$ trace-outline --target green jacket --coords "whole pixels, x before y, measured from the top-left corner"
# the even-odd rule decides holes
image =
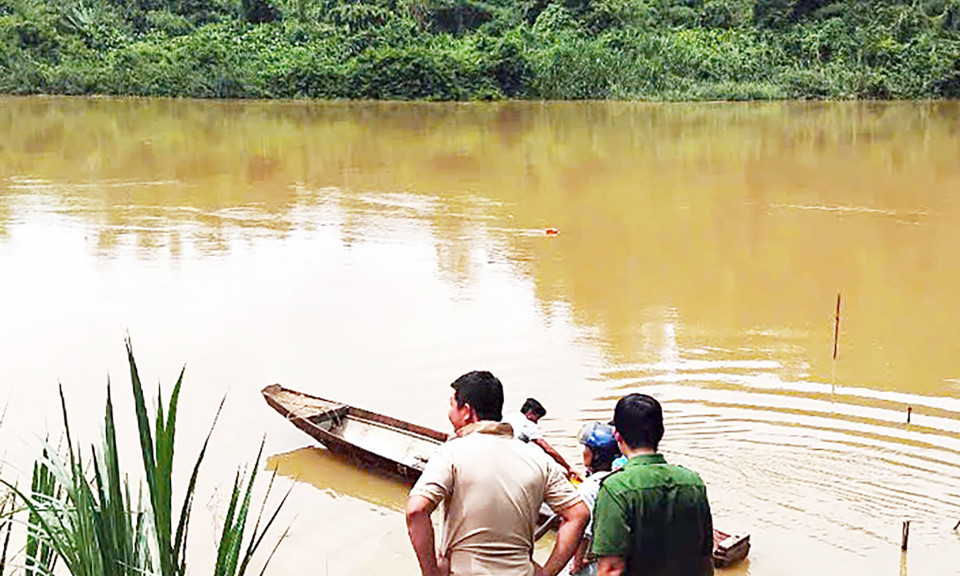
[[[698,474],[683,467],[667,464],[662,455],[654,453],[635,456],[628,461],[623,469],[609,475],[602,482],[595,506],[592,551],[595,556],[620,556],[626,560],[627,574],[633,576],[708,576],[713,574],[712,556],[713,540],[711,514],[704,485]]]

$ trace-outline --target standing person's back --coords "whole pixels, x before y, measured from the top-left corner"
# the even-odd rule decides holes
[[[534,533],[541,503],[545,501],[552,508],[565,508],[579,501],[561,469],[537,448],[514,440],[508,425],[491,422],[482,422],[460,429],[457,438],[447,443],[432,457],[430,465],[411,494],[423,496],[436,503],[444,502],[444,531],[440,547],[450,562],[451,574],[534,574],[531,559]]]
[[[590,514],[562,470],[536,448],[514,440],[511,425],[500,422],[503,397],[502,385],[490,372],[471,372],[460,377],[452,385],[455,391],[451,398],[448,416],[456,431],[456,438],[443,445],[431,458],[408,499],[406,511],[409,534],[424,576],[555,576],[572,555]],[[540,506],[545,502],[562,520],[554,549],[542,567],[532,560],[533,537]],[[431,512],[443,503],[443,534],[440,548],[436,551]]]
[[[632,394],[618,401],[614,421],[621,450],[629,457],[626,465],[603,480],[595,507],[592,552],[600,558],[600,575],[703,576],[713,574],[712,559],[712,519],[704,484],[697,473],[682,467],[669,464],[656,450],[663,433],[662,410],[656,400],[646,395]]]

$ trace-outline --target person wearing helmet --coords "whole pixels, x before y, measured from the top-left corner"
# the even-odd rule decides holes
[[[578,441],[583,447],[583,462],[587,472],[587,477],[577,488],[584,502],[591,511],[591,516],[581,541],[570,564],[570,575],[575,576],[594,576],[597,572],[597,560],[589,555],[589,551],[592,538],[592,512],[600,487],[601,481],[611,472],[614,460],[621,455],[612,426],[598,422],[592,422],[585,425],[578,435]]]

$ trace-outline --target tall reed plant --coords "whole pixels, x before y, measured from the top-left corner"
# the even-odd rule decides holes
[[[57,560],[74,576],[184,576],[186,572],[186,546],[198,476],[216,421],[216,417],[194,462],[182,502],[174,509],[173,487],[176,420],[183,370],[166,404],[158,387],[156,413],[150,414],[129,338],[126,343],[146,490],[140,481],[133,486],[120,463],[111,391],[108,382],[103,434],[100,446],[91,446],[89,463],[84,464],[81,449],[71,435],[68,412],[62,389],[60,393],[66,446],[64,451],[45,443],[42,456],[35,461],[30,492],[2,480],[26,514],[26,543],[23,554],[23,569],[25,576],[52,576]],[[237,471],[224,526],[218,538],[214,575],[221,576],[242,576],[290,493],[288,492],[264,521],[273,482],[268,485],[254,526],[248,530],[251,502],[263,448],[262,442],[250,475]],[[17,505],[12,498],[0,502],[0,545],[8,542]],[[7,561],[5,545],[0,560],[0,576]]]

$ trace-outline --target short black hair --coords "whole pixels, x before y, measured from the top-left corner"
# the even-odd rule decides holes
[[[614,460],[622,455],[617,445],[609,448],[588,448],[592,454],[592,459],[590,468],[595,472],[600,471],[608,471],[612,470],[612,465]]]
[[[662,409],[658,401],[647,394],[632,393],[622,398],[617,402],[612,423],[623,440],[631,448],[648,448],[656,450],[664,432]]]
[[[500,421],[502,417],[502,409],[504,398],[502,382],[488,371],[473,371],[462,375],[450,385],[455,390],[454,397],[459,408],[468,403],[476,412],[478,417],[482,420]]]
[[[521,408],[520,413],[525,414],[531,411],[539,418],[545,417],[547,411],[545,408],[540,402],[533,398],[527,398]]]

